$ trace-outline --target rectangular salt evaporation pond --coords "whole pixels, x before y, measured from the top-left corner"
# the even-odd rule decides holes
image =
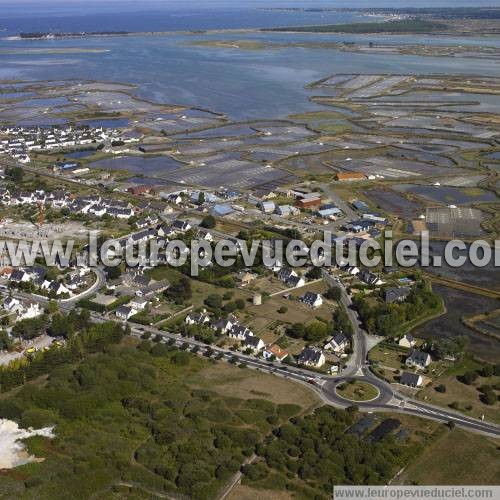
[[[429,186],[406,184],[395,186],[396,190],[416,195],[432,201],[446,205],[464,205],[477,203],[496,202],[500,201],[494,193],[480,188],[463,188],[440,186]]]
[[[412,200],[408,200],[396,192],[380,188],[375,188],[363,192],[364,195],[373,203],[386,212],[405,219],[409,219],[417,217],[423,212],[423,206],[420,204]]]
[[[0,100],[24,99],[36,96],[36,93],[32,92],[25,92],[19,91],[21,92],[0,92]]]
[[[75,151],[70,153],[66,153],[64,156],[67,158],[71,158],[76,159],[84,158],[93,155],[96,151],[94,150],[84,150],[80,151]]]
[[[79,125],[86,125],[90,127],[97,128],[101,127],[104,128],[122,128],[128,126],[129,122],[129,118],[114,118],[110,119],[97,119],[83,120],[77,123]]]
[[[51,98],[36,98],[22,101],[16,104],[16,106],[25,107],[32,107],[37,108],[35,107],[45,108],[63,106],[69,104],[68,98],[64,97],[55,97]],[[1,93],[0,96],[1,99]]]
[[[123,157],[104,159],[93,162],[88,165],[90,168],[94,168],[116,170],[125,170],[135,174],[154,175],[159,176],[179,169],[184,165],[172,158],[167,156],[148,157],[134,156],[123,156]]]

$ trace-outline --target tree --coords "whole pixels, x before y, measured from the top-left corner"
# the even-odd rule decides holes
[[[57,312],[58,312],[59,309],[57,301],[53,300],[49,300],[47,307],[47,310],[49,314],[53,314]]]
[[[0,330],[0,350],[6,350],[10,348],[12,346],[13,342],[6,331],[2,330]]]
[[[484,391],[481,397],[482,402],[487,405],[494,405],[498,402],[498,398],[496,394],[492,388],[491,389]]]
[[[171,362],[174,364],[181,366],[185,366],[189,364],[190,358],[190,354],[184,351],[179,351],[175,353],[174,353],[172,357],[171,358]]]
[[[328,335],[328,326],[326,323],[319,321],[315,321],[307,326],[306,329],[305,340],[312,342],[318,342],[324,340]]]
[[[188,300],[192,298],[192,293],[191,280],[183,275],[177,282],[173,284],[164,292],[164,296],[170,300],[174,301],[177,304],[181,304]]]
[[[27,319],[20,321],[13,326],[12,332],[15,336],[20,337],[25,340],[30,340],[39,336],[44,332],[47,326],[47,319],[44,315],[40,317]]]
[[[314,266],[306,273],[306,277],[310,279],[318,279],[322,277],[322,270],[320,267]]]
[[[120,266],[113,266],[111,267],[106,267],[105,270],[106,275],[108,279],[112,280],[117,279],[122,275]]]
[[[216,294],[210,294],[205,298],[204,303],[206,306],[212,309],[221,309],[222,307],[222,299],[220,295]]]
[[[493,365],[487,364],[481,368],[480,372],[479,372],[482,377],[488,378],[494,375],[494,369]]]
[[[198,205],[202,206],[205,202],[205,193],[202,191],[200,191],[198,197]]]
[[[324,295],[327,299],[331,300],[338,301],[341,299],[341,295],[342,295],[340,287],[331,287],[326,291]]]
[[[303,338],[305,337],[306,329],[305,330],[305,325],[301,323],[295,323],[288,327],[286,332],[288,336],[289,336],[296,339]]]
[[[208,229],[212,229],[216,227],[216,219],[211,215],[206,215],[202,220],[200,224],[201,227]]]
[[[467,385],[471,385],[477,378],[478,376],[477,372],[473,371],[470,371],[465,373],[461,376],[457,377],[461,382]]]
[[[24,174],[24,170],[20,167],[10,167],[12,168],[7,168],[5,172],[6,176],[11,180],[17,184],[18,184],[22,181]]]

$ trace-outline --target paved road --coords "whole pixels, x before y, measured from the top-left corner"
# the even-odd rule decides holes
[[[298,367],[289,366],[276,362],[270,362],[241,353],[231,351],[214,346],[209,346],[192,338],[188,338],[152,327],[138,324],[128,321],[132,329],[132,335],[138,338],[142,336],[144,332],[148,332],[153,336],[159,335],[163,342],[172,342],[179,347],[197,351],[208,356],[219,358],[226,361],[244,363],[250,368],[276,375],[302,383],[306,383],[321,396],[325,403],[342,408],[351,406],[353,402],[342,398],[336,393],[335,388],[338,384],[352,380],[365,380],[378,388],[380,394],[375,400],[368,402],[356,402],[357,406],[366,411],[386,411],[406,413],[447,423],[452,421],[463,428],[500,437],[500,426],[465,416],[459,413],[417,401],[400,394],[389,384],[379,379],[370,371],[366,360],[367,350],[367,336],[360,326],[359,319],[355,311],[348,309],[355,330],[354,343],[353,363],[338,376],[329,376]],[[103,322],[111,319],[95,312],[91,312],[91,319],[95,322]],[[33,296],[12,289],[13,296],[37,298]],[[66,311],[74,307],[75,302],[67,304],[60,304],[60,308]],[[349,305],[348,301],[344,304]]]
[[[500,426],[465,416],[459,413],[412,399],[397,392],[392,385],[376,377],[370,369],[367,357],[369,336],[362,328],[358,313],[351,307],[352,303],[342,283],[325,271],[324,278],[329,285],[340,287],[342,293],[341,301],[348,313],[354,328],[353,341],[353,353],[351,357],[351,361],[341,375],[323,383],[322,388],[323,393],[329,401],[338,406],[345,407],[352,405],[353,403],[340,397],[334,389],[341,383],[352,380],[363,380],[375,386],[379,391],[379,395],[376,400],[369,402],[359,402],[355,405],[367,410],[379,410],[394,411],[413,414],[422,417],[447,422],[452,421],[465,428],[490,434],[500,437]]]

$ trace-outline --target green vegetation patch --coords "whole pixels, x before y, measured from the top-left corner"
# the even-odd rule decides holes
[[[120,485],[133,485],[132,490],[146,490],[159,497],[168,494],[197,498],[214,498],[223,485],[237,472],[256,446],[276,425],[280,425],[300,410],[300,406],[280,405],[258,398],[247,400],[223,395],[208,389],[197,389],[185,381],[191,379],[211,362],[165,345],[144,341],[135,346],[109,345],[93,355],[55,367],[44,385],[28,384],[0,400],[0,416],[36,427],[55,425],[55,438],[49,441],[38,437],[29,441],[29,450],[46,460],[6,471],[0,487],[0,496],[40,498],[88,498],[97,494],[106,495]]]
[[[441,30],[447,28],[446,24],[419,19],[409,19],[403,20],[380,22],[340,24],[332,25],[316,25],[306,26],[284,27],[265,29],[262,31],[293,32],[307,32],[330,33],[426,33],[430,31]]]
[[[379,390],[374,386],[366,382],[360,381],[351,381],[340,384],[336,387],[336,391],[339,396],[345,399],[352,401],[358,402],[365,401],[369,401],[373,400],[379,396]]]

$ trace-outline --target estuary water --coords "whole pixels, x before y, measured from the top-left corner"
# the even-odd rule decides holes
[[[236,120],[285,117],[290,114],[317,108],[307,100],[312,92],[304,87],[313,81],[333,73],[359,73],[462,74],[465,67],[468,74],[500,76],[500,66],[492,61],[442,57],[349,53],[332,49],[288,48],[276,50],[246,50],[199,47],[191,45],[194,40],[219,39],[258,39],[276,42],[311,41],[369,41],[375,38],[381,42],[386,37],[335,35],[311,35],[271,33],[196,35],[175,34],[163,36],[106,37],[57,40],[0,40],[0,80],[11,79],[29,80],[93,79],[133,83],[139,86],[138,95],[159,102],[197,106],[224,113]],[[389,39],[391,43],[425,43],[423,37],[400,36]],[[91,49],[82,53],[50,53],[64,48]],[[36,53],[26,50],[21,53],[6,53],[15,49],[44,49],[44,53]],[[461,42],[478,43],[482,40],[470,38]],[[500,40],[489,40],[488,44],[500,44]],[[107,52],[89,52],[92,49],[103,49]],[[438,43],[447,42],[440,37]],[[459,42],[451,38],[450,43]]]
[[[389,73],[432,74],[438,73],[500,76],[500,65],[493,61],[442,57],[349,53],[333,49],[293,48],[254,50],[224,49],[193,46],[192,42],[199,40],[257,40],[283,43],[292,42],[370,42],[398,44],[485,45],[500,46],[500,38],[355,35],[333,34],[291,34],[252,32],[197,34],[173,33],[161,36],[99,37],[57,40],[14,40],[9,36],[24,31],[135,30],[145,31],[160,30],[168,31],[234,28],[250,28],[293,25],[339,23],[377,19],[354,13],[334,12],[272,11],[248,7],[220,9],[144,11],[139,14],[129,10],[125,12],[96,12],[83,9],[76,15],[63,14],[15,16],[16,8],[11,9],[8,16],[0,19],[0,59],[0,80],[11,79],[33,80],[92,79],[135,83],[139,86],[138,95],[158,102],[198,106],[227,114],[231,119],[282,118],[290,114],[319,108],[308,101],[312,92],[304,87],[313,81],[333,73]]]

